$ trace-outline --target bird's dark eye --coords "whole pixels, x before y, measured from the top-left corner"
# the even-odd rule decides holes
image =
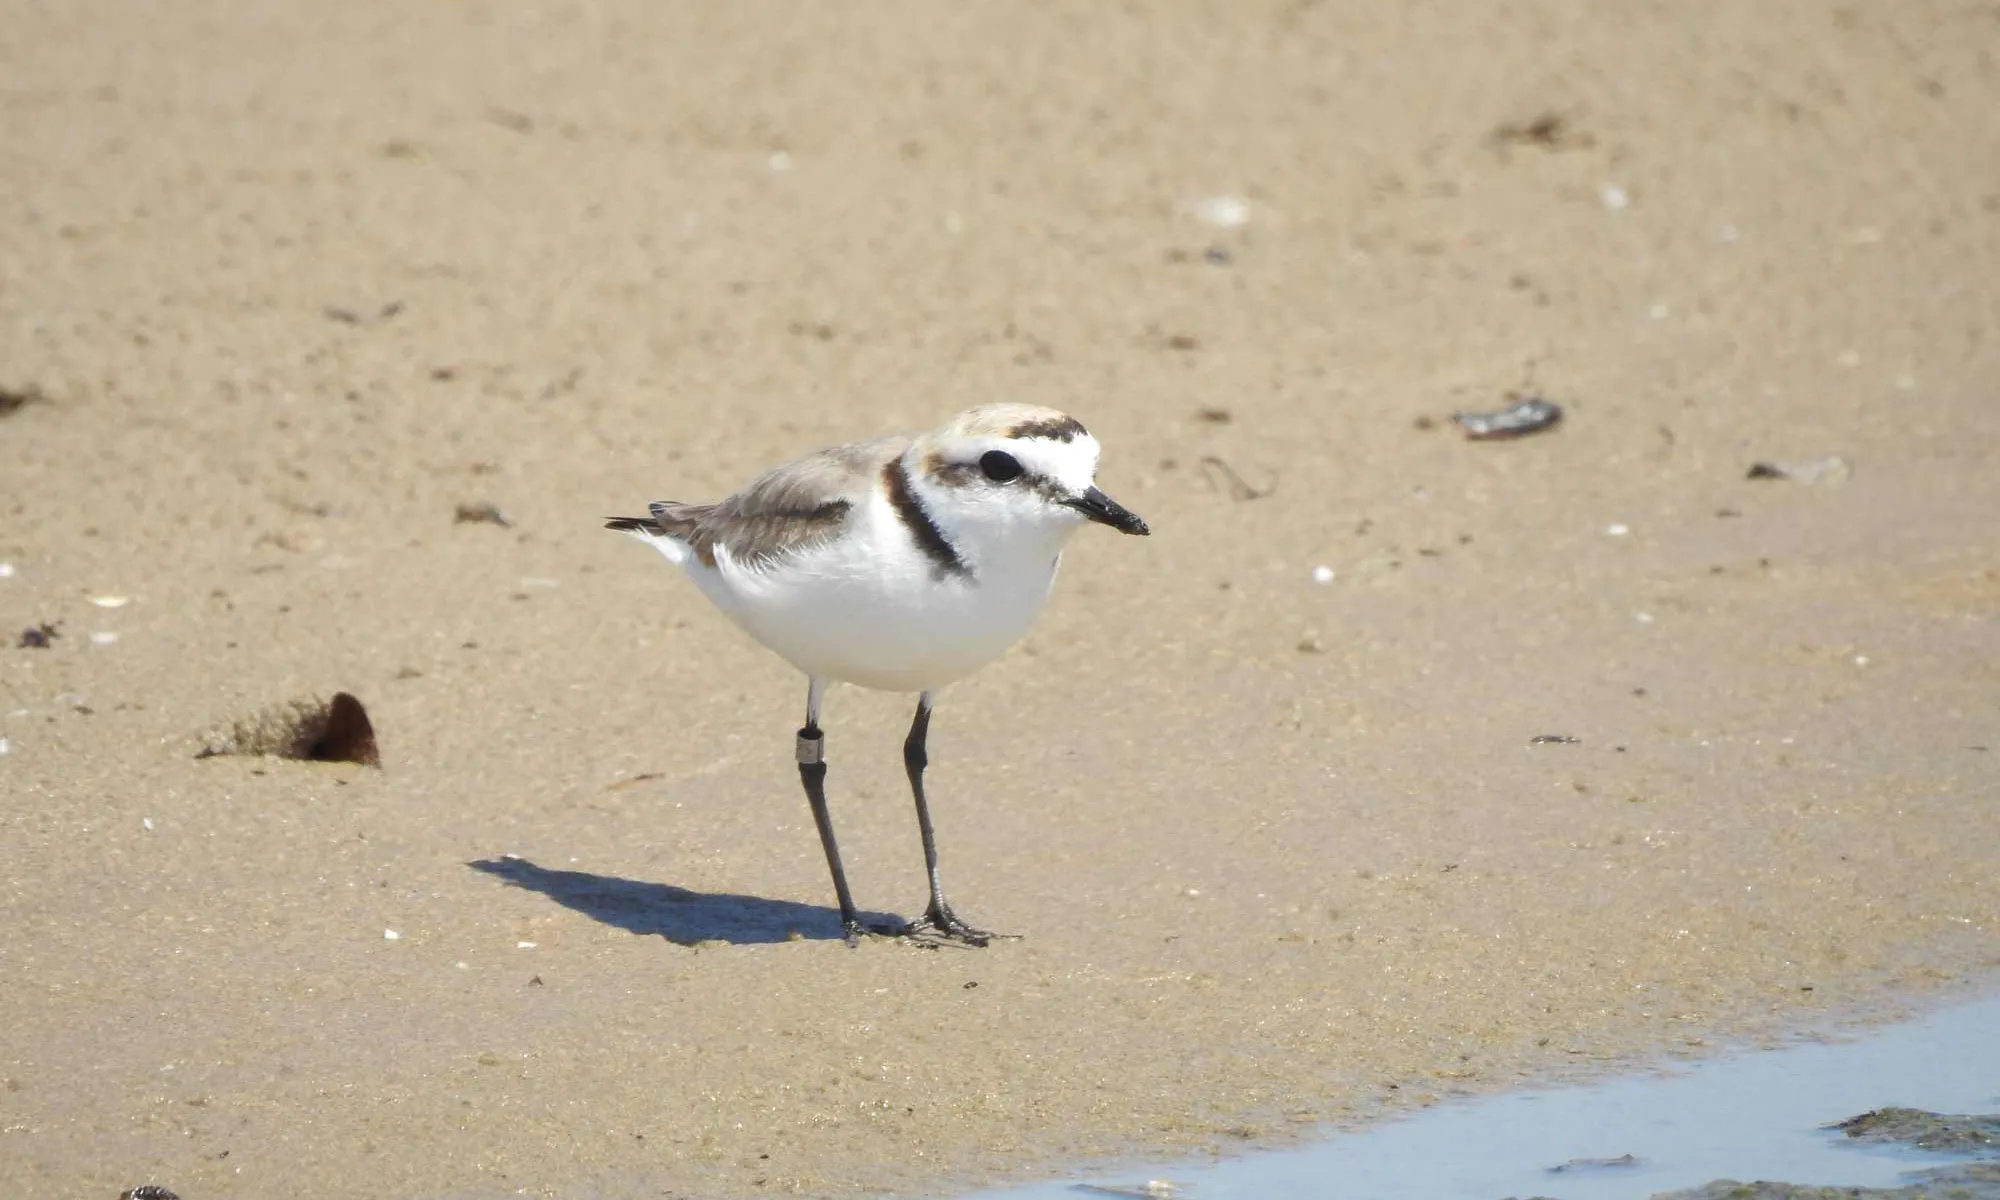
[[[998,450],[991,450],[982,455],[979,464],[982,471],[988,479],[997,482],[1008,482],[1021,476],[1024,470],[1019,461],[1011,454]]]

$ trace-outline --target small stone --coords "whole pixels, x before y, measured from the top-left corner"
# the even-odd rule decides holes
[[[491,524],[504,528],[511,527],[512,522],[495,504],[489,501],[459,503],[454,509],[454,524],[479,523]]]
[[[1201,199],[1190,205],[1190,210],[1197,219],[1218,228],[1236,228],[1248,224],[1252,217],[1252,207],[1246,198],[1235,195],[1218,195]]]

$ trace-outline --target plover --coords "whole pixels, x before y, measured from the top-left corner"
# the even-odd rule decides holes
[[[1087,520],[1136,536],[1150,533],[1147,524],[1094,485],[1100,445],[1075,418],[1049,409],[1005,403],[973,407],[927,435],[889,437],[829,448],[777,467],[735,494],[713,504],[650,503],[650,517],[610,518],[607,528],[639,537],[681,568],[722,612],[809,677],[805,721],[796,738],[796,763],[827,859],[846,937],[852,945],[865,932],[936,937],[982,946],[993,936],[960,920],[945,899],[923,779],[928,726],[937,693],[994,659],[1024,635],[1046,603],[1068,538]],[[849,891],[825,795],[826,759],[820,716],[828,685],[837,681],[919,696],[904,748],[929,880],[929,902],[921,919],[898,927],[865,927]]]

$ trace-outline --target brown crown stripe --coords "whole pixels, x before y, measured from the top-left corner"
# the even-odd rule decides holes
[[[933,561],[935,572],[941,577],[947,575],[970,577],[971,571],[939,529],[913,491],[907,471],[900,456],[885,465],[882,477],[893,509],[909,531],[917,545]]]
[[[1068,443],[1080,436],[1089,436],[1085,427],[1073,417],[1065,415],[1056,417],[1035,419],[1016,425],[1006,433],[1006,437],[1019,439],[1042,438]]]

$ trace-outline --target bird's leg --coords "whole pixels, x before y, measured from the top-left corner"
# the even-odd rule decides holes
[[[914,796],[928,876],[930,896],[925,915],[910,925],[910,933],[931,935],[984,947],[994,937],[1006,937],[971,927],[953,912],[943,893],[934,833],[922,779],[927,763],[926,742],[932,703],[931,693],[925,692],[920,696],[916,712],[904,745],[904,761]]]
[[[827,771],[824,753],[824,737],[819,725],[819,715],[826,684],[821,678],[810,679],[806,723],[797,733],[796,756],[799,772],[824,849],[837,898],[845,940],[852,947],[864,933],[901,935],[904,929],[877,929],[864,925],[854,904],[844,870],[826,798],[824,783]]]
[[[824,736],[816,724],[808,723],[798,732],[796,746],[799,772],[825,852],[838,901],[845,938],[851,944],[856,942],[862,930],[845,875],[825,796],[824,782],[827,769],[824,759]]]

